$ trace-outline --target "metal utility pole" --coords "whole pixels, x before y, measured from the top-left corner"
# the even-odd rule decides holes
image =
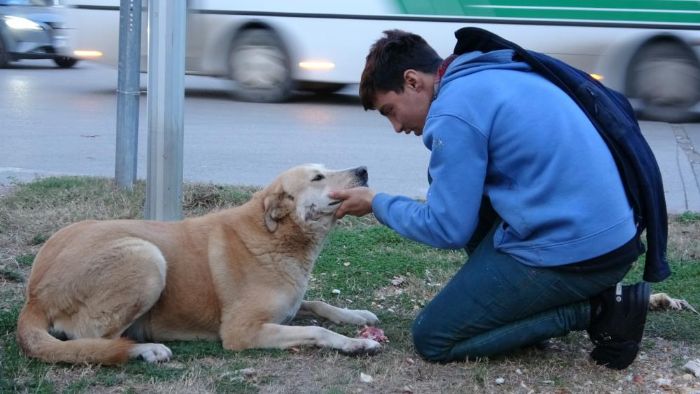
[[[132,189],[137,175],[137,162],[139,115],[141,36],[142,0],[121,0],[120,9],[118,84],[117,121],[115,167],[115,177],[117,185],[122,188]]]
[[[148,67],[148,92],[147,96],[148,116],[148,161],[145,218],[155,220],[178,220],[182,218],[183,145],[184,125],[184,68],[186,36],[186,0],[149,0]]]

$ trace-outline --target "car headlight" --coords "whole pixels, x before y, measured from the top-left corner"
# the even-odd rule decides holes
[[[33,21],[26,18],[19,17],[13,16],[4,16],[5,23],[9,28],[17,30],[42,30],[42,26]]]

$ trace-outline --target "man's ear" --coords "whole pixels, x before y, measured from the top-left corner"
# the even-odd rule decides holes
[[[404,82],[405,88],[409,88],[418,91],[422,88],[422,81],[418,74],[417,70],[412,69],[408,69],[403,72]]]
[[[291,212],[293,204],[289,204],[293,199],[293,197],[287,194],[280,185],[274,189],[271,193],[264,197],[263,201],[264,213],[264,221],[267,228],[270,232],[276,231],[279,221],[285,217]]]

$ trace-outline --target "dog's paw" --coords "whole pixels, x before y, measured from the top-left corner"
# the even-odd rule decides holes
[[[376,325],[379,321],[377,316],[371,312],[366,310],[347,310],[348,314],[345,318],[346,318],[346,323],[354,324],[359,326],[370,325]]]
[[[142,359],[147,362],[151,363],[168,361],[172,357],[172,352],[169,348],[164,345],[155,343],[146,343],[144,344],[136,344],[132,349],[130,353],[131,358],[138,358]]]
[[[374,354],[378,353],[381,349],[381,344],[378,342],[371,339],[351,339],[342,347],[341,351],[346,354],[352,355],[357,354]]]

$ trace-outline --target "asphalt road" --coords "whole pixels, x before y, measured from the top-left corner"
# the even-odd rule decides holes
[[[331,168],[343,168],[364,165],[369,169],[371,185],[380,190],[422,197],[426,189],[425,171],[428,155],[419,137],[395,134],[388,123],[375,112],[364,112],[355,94],[338,94],[327,97],[303,96],[285,104],[256,104],[233,101],[227,94],[227,82],[211,78],[187,76],[186,82],[184,157],[184,177],[186,181],[212,182],[226,184],[264,185],[286,168],[303,163],[322,163]],[[15,180],[25,181],[37,175],[76,174],[114,176],[117,74],[115,70],[92,64],[81,63],[76,69],[65,70],[54,68],[50,62],[33,61],[15,64],[13,68],[0,70],[0,184]],[[138,178],[146,178],[146,95],[141,95]]]
[[[364,112],[354,90],[326,97],[300,96],[285,104],[257,104],[234,101],[227,95],[227,82],[211,78],[187,76],[186,81],[184,157],[184,180],[225,184],[265,185],[285,168],[304,163],[322,163],[334,169],[365,165],[369,168],[371,186],[380,191],[424,198],[427,187],[426,173],[428,154],[419,137],[394,134],[388,122],[374,111]],[[49,61],[28,61],[0,71],[0,185],[29,180],[37,176],[64,174],[114,176],[117,70],[83,62],[73,69],[57,69]],[[664,178],[670,211],[700,210],[699,184],[696,173],[700,175],[700,156],[695,148],[700,146],[700,124],[678,125],[641,121],[642,128],[657,156]],[[138,178],[146,177],[146,97],[142,94]]]

